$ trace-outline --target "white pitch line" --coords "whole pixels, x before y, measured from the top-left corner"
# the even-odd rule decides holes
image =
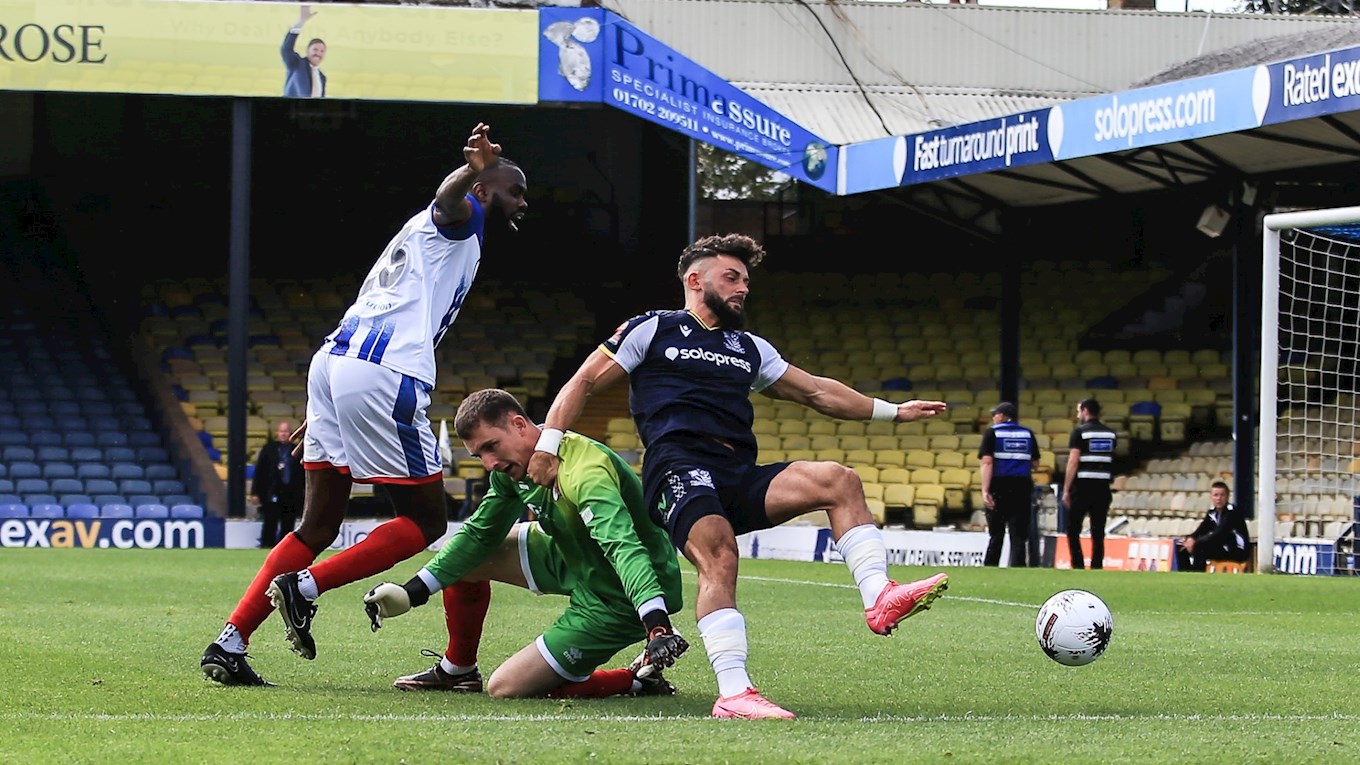
[[[592,715],[578,713],[558,714],[422,714],[415,715],[342,713],[256,713],[184,714],[132,713],[128,714],[11,712],[0,714],[0,720],[22,722],[69,722],[78,721],[101,722],[203,723],[224,722],[334,722],[459,723],[593,722],[597,723],[680,722],[704,722],[713,718],[693,715]],[[1124,714],[982,715],[965,713],[950,715],[877,715],[869,717],[804,717],[803,721],[868,724],[946,723],[1135,722],[1217,723],[1230,722],[1360,722],[1360,715],[1340,713],[1299,715],[1253,714],[1235,714],[1217,715],[1163,713],[1144,715]]]

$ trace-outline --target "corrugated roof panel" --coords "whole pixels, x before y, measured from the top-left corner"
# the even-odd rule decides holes
[[[761,83],[734,83],[743,90],[782,114],[792,117],[803,127],[831,143],[838,145],[974,122],[1048,107],[1075,98],[1095,94],[986,92],[975,88],[953,90],[874,87],[864,93],[854,88],[809,87],[803,88],[783,84]]]
[[[729,81],[922,86],[964,86],[997,90],[1114,92],[1200,54],[1263,38],[1340,25],[1354,25],[1356,21],[1343,17],[1227,15],[1141,11],[1090,11],[984,7],[971,5],[803,0],[612,0],[607,5],[645,31]]]

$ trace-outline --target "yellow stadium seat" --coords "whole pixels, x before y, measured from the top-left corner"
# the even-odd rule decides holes
[[[883,487],[883,501],[887,507],[906,510],[912,508],[915,502],[915,488],[909,484],[888,484]]]
[[[878,477],[879,483],[887,484],[904,483],[912,483],[911,476],[911,472],[904,468],[886,468],[879,470]]]
[[[938,523],[941,509],[945,498],[945,491],[943,487],[938,485],[917,485],[912,510],[913,525],[919,528],[930,528]]]
[[[911,468],[930,468],[935,466],[936,456],[934,452],[927,450],[913,450],[906,452],[904,465]]]
[[[860,465],[867,466],[873,466],[877,464],[876,458],[876,454],[873,450],[863,449],[848,449],[845,453],[845,464],[852,466],[852,467]]]
[[[860,476],[862,482],[866,487],[869,485],[881,485],[879,482],[880,469],[871,465],[852,465],[852,469]]]

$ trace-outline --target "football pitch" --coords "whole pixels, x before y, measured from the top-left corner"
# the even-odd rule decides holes
[[[276,615],[254,635],[253,666],[278,688],[226,688],[203,680],[197,662],[263,558],[261,550],[5,550],[0,556],[0,731],[0,762],[753,763],[1275,763],[1355,761],[1360,685],[1352,680],[1360,660],[1360,582],[1342,578],[959,568],[951,570],[951,587],[932,609],[907,621],[888,639],[870,633],[844,565],[743,560],[739,599],[749,625],[751,676],[768,697],[800,715],[795,721],[733,721],[708,718],[717,687],[693,623],[693,570],[686,568],[686,607],[676,623],[693,647],[667,675],[679,689],[677,697],[514,701],[438,693],[404,693],[391,689],[392,679],[430,665],[419,649],[444,650],[443,612],[436,601],[371,633],[359,602],[370,581],[323,595],[314,630],[319,656],[309,663],[290,653]],[[1044,656],[1032,634],[1038,606],[1052,593],[1067,588],[1091,589],[1110,605],[1116,624],[1107,654],[1087,667],[1063,667]],[[496,584],[480,656],[484,675],[533,638],[559,613],[565,602]],[[422,555],[383,578],[403,582],[425,561]],[[898,580],[921,578],[934,570],[894,567]],[[615,657],[622,666],[635,651]]]

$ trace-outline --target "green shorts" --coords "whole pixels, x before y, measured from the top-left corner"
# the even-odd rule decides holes
[[[521,566],[531,591],[537,594],[567,595],[571,600],[566,610],[536,641],[540,653],[562,678],[575,682],[584,681],[597,668],[623,649],[643,640],[647,634],[631,604],[607,604],[589,590],[576,588],[577,579],[551,538],[535,523],[522,523],[520,535]]]

